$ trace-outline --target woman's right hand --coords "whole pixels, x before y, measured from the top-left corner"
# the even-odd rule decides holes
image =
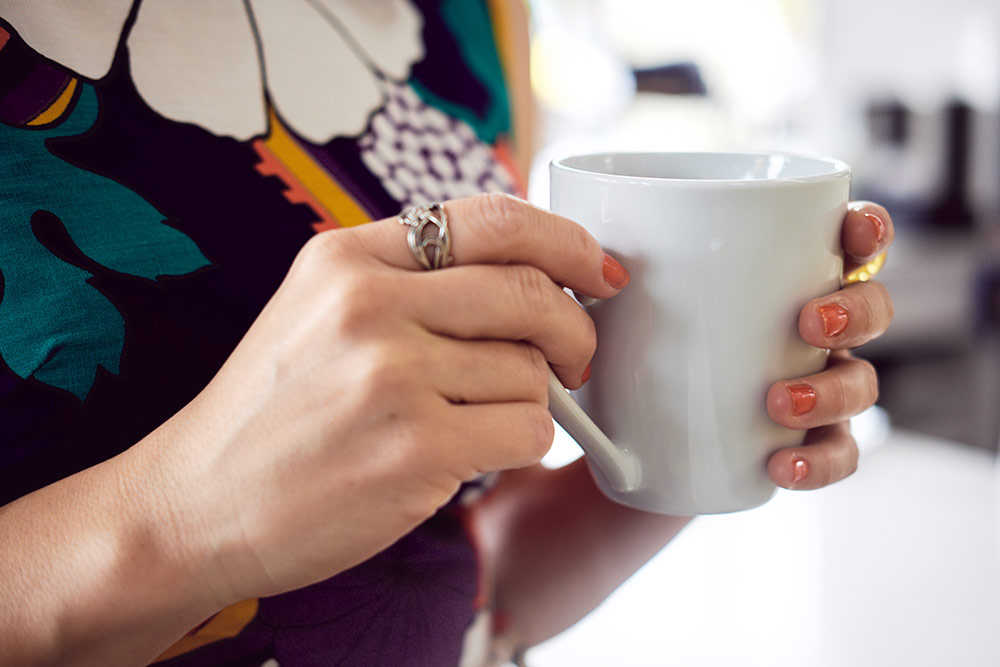
[[[537,463],[551,445],[553,433],[546,397],[549,365],[568,388],[579,386],[596,345],[593,323],[561,287],[599,298],[614,297],[629,277],[580,226],[509,196],[490,194],[446,203],[456,265],[442,270],[422,272],[408,249],[405,230],[395,218],[317,235],[300,252],[287,277],[213,381],[193,402],[125,456],[137,459],[131,482],[157,490],[164,525],[176,527],[177,547],[202,586],[218,605],[297,588],[331,576],[374,555],[435,513],[467,481],[480,473]]]

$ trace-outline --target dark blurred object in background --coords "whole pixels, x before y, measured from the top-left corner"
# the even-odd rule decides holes
[[[900,224],[944,231],[971,232],[977,224],[977,211],[973,201],[972,171],[977,168],[973,147],[984,138],[977,136],[975,109],[962,99],[952,98],[934,113],[917,113],[895,97],[871,101],[866,110],[869,169],[859,186],[859,196],[881,202],[893,209]],[[1000,144],[995,149],[1000,153]]]
[[[899,100],[894,97],[883,101],[875,101],[871,103],[867,111],[868,132],[871,143],[901,148],[906,144],[910,134],[910,113],[907,107]]]
[[[633,70],[636,82],[636,88],[638,92],[645,92],[676,95],[687,95],[706,96],[708,91],[697,65],[691,61],[664,65],[656,67]]]
[[[1000,291],[1000,221],[996,205],[1000,179],[995,168],[1000,158],[1000,116],[956,97],[943,97],[937,108],[914,109],[895,97],[886,97],[871,101],[865,108],[866,154],[859,164],[865,169],[854,196],[883,203],[891,211],[897,228],[897,241],[889,255],[886,270],[880,277],[892,293],[897,316],[887,335],[861,352],[878,368],[882,387],[880,402],[896,426],[995,449],[1000,438],[1000,318],[996,309]]]
[[[941,147],[942,161],[942,170],[940,176],[940,193],[936,201],[928,208],[923,217],[927,223],[937,228],[968,230],[974,226],[975,216],[969,201],[972,136],[971,127],[973,108],[967,103],[958,99],[952,99],[945,106],[942,113],[942,122],[944,126],[944,141]]]

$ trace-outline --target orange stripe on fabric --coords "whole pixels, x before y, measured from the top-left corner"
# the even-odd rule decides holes
[[[43,110],[26,124],[29,126],[36,126],[49,124],[59,119],[67,109],[75,93],[78,86],[78,79],[71,78],[55,101],[46,109]]]
[[[5,30],[0,26],[0,50],[2,50],[9,40],[11,34]]]
[[[181,639],[154,660],[154,663],[164,661],[214,642],[237,636],[252,620],[258,612],[259,604],[258,599],[249,599],[224,608],[203,625],[195,632]]]
[[[518,167],[513,155],[508,141],[499,137],[493,148],[493,156],[501,166],[505,169],[512,181],[516,191],[514,194],[523,198],[526,197],[526,190]]]
[[[295,178],[326,210],[340,226],[354,226],[369,222],[373,219],[349,193],[344,190],[298,143],[296,139],[286,130],[272,110],[270,116],[270,135],[264,142],[268,149],[287,169]]]
[[[340,227],[338,222],[327,208],[312,195],[278,157],[270,150],[265,141],[259,139],[252,142],[252,147],[261,159],[255,168],[261,175],[278,177],[286,187],[284,195],[289,202],[308,205],[320,220],[312,225],[316,233]]]

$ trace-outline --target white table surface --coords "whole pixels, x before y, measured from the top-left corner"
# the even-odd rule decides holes
[[[879,446],[863,451],[859,472],[846,481],[816,492],[781,492],[763,508],[736,514],[697,518],[678,538],[579,624],[528,652],[528,667],[645,666],[659,665],[803,667],[929,666],[1000,667],[1000,548],[998,544],[998,477],[994,453],[893,429]]]

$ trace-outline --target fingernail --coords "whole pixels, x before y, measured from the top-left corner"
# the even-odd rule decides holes
[[[884,240],[886,231],[886,226],[881,217],[873,213],[864,213],[865,217],[872,223],[875,231],[877,244],[880,244]]]
[[[802,459],[793,459],[793,477],[790,484],[793,486],[801,482],[808,476],[809,470],[809,466],[806,460]]]
[[[797,416],[807,413],[813,409],[816,403],[817,397],[815,390],[810,385],[804,384],[786,386],[786,388],[792,402],[792,415]]]
[[[839,304],[826,304],[817,308],[823,320],[825,335],[829,337],[835,336],[844,332],[848,324],[848,310]]]
[[[616,260],[605,252],[603,262],[603,277],[606,283],[617,290],[623,288],[630,282],[630,276],[626,269]]]
[[[589,380],[592,370],[592,366],[589,362],[582,375],[581,384],[585,383]]]

